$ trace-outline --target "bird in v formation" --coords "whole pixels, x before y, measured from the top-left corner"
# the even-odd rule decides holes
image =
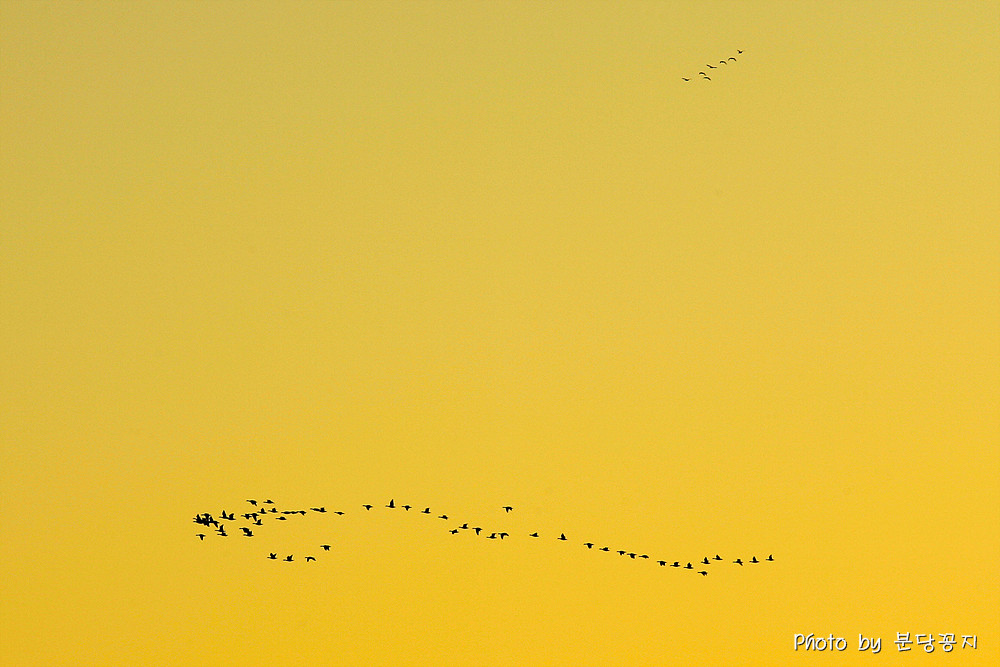
[[[236,513],[223,510],[218,520],[210,513],[200,513],[192,520],[197,524],[208,527],[214,526],[219,537],[229,536],[222,521],[236,521]],[[274,505],[274,501],[270,499],[264,500],[260,506],[254,498],[246,500],[258,511],[249,512],[240,516],[256,526],[263,526],[262,520],[269,514],[278,514],[279,510],[275,507],[264,509],[262,505]],[[737,558],[731,562],[740,566],[765,562],[774,562],[773,554],[769,554],[767,558],[759,561],[755,555],[745,562],[742,558]],[[631,560],[650,559],[648,554],[620,549],[616,552],[622,556],[627,555]],[[307,510],[280,510],[281,516],[274,517],[275,520],[287,520],[287,515],[307,516]],[[484,537],[491,540],[503,540],[512,535],[506,531],[491,531]],[[702,566],[725,560],[718,554],[711,558],[706,556],[699,562]],[[469,522],[465,522],[449,530],[449,534],[456,535],[463,530],[470,530]],[[676,560],[669,564],[675,568],[694,570],[692,561],[683,566]],[[248,538],[256,537],[254,533],[248,526],[239,526],[239,530]],[[309,507],[315,513],[323,514],[327,512],[325,506]],[[553,539],[564,542],[570,541],[566,533],[562,532]],[[589,550],[593,550],[597,543],[589,541],[580,543]],[[514,510],[513,506],[505,505],[500,508],[505,515]],[[653,560],[657,565],[664,567],[668,565],[668,560]],[[314,562],[318,559],[314,556],[308,555],[304,557],[304,562]],[[471,528],[478,537],[483,530],[479,525]],[[321,544],[322,551],[329,552],[333,546],[329,544]],[[267,559],[278,560],[277,552],[269,552]],[[285,562],[294,562],[292,553],[281,559]],[[397,506],[391,498],[385,508],[393,509]],[[370,504],[364,504],[360,506],[369,512],[375,507]],[[533,538],[540,538],[541,534],[537,531],[527,534]],[[196,537],[202,542],[206,537],[206,533],[197,533]],[[605,552],[610,551],[610,547],[606,545],[596,550]],[[339,510],[331,512],[338,516],[344,516],[346,512]],[[428,506],[420,513],[431,514],[431,510]],[[697,573],[707,577],[708,570],[702,570]],[[447,520],[449,515],[442,514],[437,517]],[[408,510],[412,505],[397,505]]]
[[[725,59],[720,60],[718,65],[706,63],[705,68],[710,70],[715,69],[720,69],[719,65],[723,65],[728,66],[731,62],[734,63],[738,62],[736,56],[731,56]],[[698,74],[701,78],[701,80],[710,81],[713,79],[704,71],[699,71]],[[689,82],[693,80],[694,76],[682,76],[681,80],[685,82]],[[737,50],[737,55],[743,54],[743,50]]]

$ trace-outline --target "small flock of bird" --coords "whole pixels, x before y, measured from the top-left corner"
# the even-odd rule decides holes
[[[255,509],[238,516],[249,524],[237,527],[242,536],[248,538],[254,538],[253,526],[264,526],[264,520],[285,521],[294,516],[305,516],[311,512],[321,514],[327,513],[326,506],[312,507],[308,509],[279,510],[271,498],[259,502],[253,498],[246,501]],[[614,551],[633,560],[650,560],[662,567],[670,567],[695,571],[696,566],[693,561],[682,564],[681,560],[653,559],[647,554],[625,549],[613,549],[607,545],[597,547],[597,543],[588,541],[580,544],[590,550],[609,552]],[[214,527],[214,532],[220,537],[229,537],[224,521],[237,521],[237,514],[223,510],[219,519],[209,513],[199,513],[193,518],[193,522],[208,529]],[[490,540],[503,540],[512,536],[509,532],[497,530],[487,530],[480,526],[471,526],[468,521],[447,529],[450,534],[457,535],[465,531]],[[419,510],[408,504],[396,504],[393,498],[384,507],[391,510],[401,509],[405,512],[415,510],[414,514],[423,514],[447,521],[453,521],[447,514],[432,512],[430,506]],[[741,556],[730,562],[740,566],[774,561],[773,555],[759,561],[755,555],[745,562]],[[712,557],[706,556],[697,563],[701,566],[707,566],[726,561],[718,553]],[[294,562],[294,554],[289,554],[280,559],[276,552],[268,552],[267,559]],[[542,539],[540,533],[536,531],[526,534],[527,538]],[[569,542],[565,533],[560,533],[554,540]],[[304,555],[304,562],[313,562],[317,560],[314,555]],[[376,506],[364,503],[361,507],[368,513]],[[330,551],[332,545],[326,543],[318,545],[323,551]],[[500,508],[506,515],[515,509],[508,505]],[[706,568],[696,572],[704,577],[710,574]],[[208,535],[200,531],[196,536],[203,541]],[[332,514],[343,516],[346,512],[336,509]]]
[[[702,80],[712,81],[706,70],[719,69],[718,65],[706,64],[705,69],[698,73]],[[719,61],[719,65],[727,66],[731,63],[737,62],[737,58],[734,56],[730,56],[729,58]],[[693,80],[695,77],[692,75],[688,77],[681,77],[682,81],[688,82]],[[737,55],[743,54],[743,50],[737,50]]]

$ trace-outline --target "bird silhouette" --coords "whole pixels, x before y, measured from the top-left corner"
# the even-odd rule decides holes
[[[448,518],[448,516],[443,514],[438,517],[438,518],[447,520]]]
[[[320,545],[325,551],[329,551],[331,547],[331,545],[327,544],[322,544],[324,545]]]
[[[774,555],[769,555],[766,560],[769,561],[774,561],[773,556]]]
[[[497,534],[494,532],[487,536],[487,539],[495,539],[497,538]]]
[[[666,566],[667,564],[667,562],[663,560],[660,560],[656,562],[661,566]]]
[[[628,553],[628,554],[631,559],[635,559],[636,557],[636,553],[632,552]]]
[[[277,557],[276,553],[270,553],[268,557],[268,559],[276,560],[277,558]]]
[[[504,513],[509,513],[514,508],[511,506],[504,506],[502,509],[506,512]]]
[[[737,50],[738,55],[739,54],[743,54],[743,51],[741,50]]]
[[[504,539],[505,537],[509,536],[509,533],[505,532],[500,532],[499,535],[500,539]]]
[[[627,552],[624,550],[619,550],[616,552],[620,554],[618,555],[625,555]]]
[[[742,559],[738,558],[732,562],[736,563],[734,564],[739,564],[741,567],[743,564]]]
[[[306,556],[305,559],[306,562],[313,561],[317,560],[316,559],[315,557],[311,556]]]
[[[460,531],[457,529],[453,529],[449,532],[452,534],[456,534]]]
[[[249,499],[245,501],[247,502],[254,506],[257,506],[257,501],[252,499]]]
[[[601,551],[607,552],[609,551],[609,547],[607,546],[605,546],[599,549]]]
[[[711,69],[715,69],[717,67],[715,66],[710,64],[706,64],[706,68],[707,67]]]
[[[283,560],[287,562],[292,562],[293,560],[293,555],[289,555]]]
[[[557,539],[565,541],[567,538],[564,533],[561,533],[560,537],[558,538]]]
[[[203,541],[206,535],[201,533],[195,535],[198,537],[201,541]]]
[[[588,547],[586,548],[591,549],[594,545],[594,544],[589,542],[583,544]]]
[[[422,513],[429,514],[431,513],[430,508],[428,507],[423,510],[422,509]]]
[[[267,499],[263,501],[265,504],[274,504],[274,501],[270,499]]]
[[[479,535],[482,530],[482,528],[480,527],[474,527],[473,529],[478,537],[478,535]]]
[[[385,506],[388,508],[393,508],[395,507],[393,498],[391,499],[389,503]]]
[[[711,564],[710,563],[709,559],[706,557],[705,557],[702,562],[702,564],[707,565]]]
[[[719,555],[717,553],[714,558],[714,560],[720,561],[724,559]]]
[[[693,569],[693,567],[692,563],[688,562],[686,566],[685,565],[685,569]]]
[[[703,76],[707,76],[705,72],[699,72],[699,74]]]
[[[539,537],[539,534],[536,532],[529,534],[530,537],[535,537],[535,538]]]
[[[345,514],[343,511],[335,511],[334,513],[341,516]]]
[[[748,562],[753,563],[758,563],[761,562],[756,559],[756,556],[753,556],[751,560]]]
[[[407,511],[412,507],[409,505],[403,505],[402,508]]]
[[[671,567],[677,567],[677,568],[681,567],[679,563],[679,561],[674,561],[671,565]]]
[[[709,78],[711,77],[705,76],[704,75],[703,80],[707,80],[710,81],[713,79]]]
[[[325,507],[312,507],[311,510],[314,511],[321,513],[325,513],[326,511]]]
[[[737,62],[737,59],[735,57],[731,57],[727,60],[733,60],[731,61]]]
[[[463,529],[467,529],[469,528],[468,523],[463,523],[462,525],[457,528]]]
[[[279,516],[274,518],[277,520],[281,520],[283,521],[287,520],[287,517],[283,516]]]
[[[720,61],[720,64],[727,65],[728,63],[727,61],[723,60],[724,61]]]
[[[689,78],[681,77],[683,81],[690,81],[690,79]]]
[[[373,506],[369,504],[362,505],[366,510],[370,511],[373,507]]]
[[[645,554],[642,554],[638,557],[645,559],[649,559],[649,556]]]
[[[698,573],[704,576],[707,576],[708,574],[708,572],[706,571],[699,571]]]

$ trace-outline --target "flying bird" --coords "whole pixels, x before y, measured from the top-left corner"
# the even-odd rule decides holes
[[[245,501],[247,502],[254,506],[257,506],[257,501],[252,499],[249,499]]]
[[[557,539],[565,541],[567,539],[564,533],[561,533],[560,537],[558,538]]]
[[[734,564],[739,564],[741,567],[743,564],[742,559],[738,558],[732,562],[736,563]]]
[[[306,562],[313,561],[317,560],[316,559],[315,557],[311,556],[306,556],[305,559]]]
[[[335,511],[334,513],[338,515],[343,515],[346,514],[342,511]]]
[[[474,527],[473,529],[478,537],[478,535],[479,535],[482,530],[482,528],[480,527]]]
[[[267,499],[263,501],[265,504],[274,504],[274,501],[270,499]]]
[[[588,547],[586,548],[591,549],[594,545],[594,544],[589,542],[583,544]]]
[[[719,555],[717,553],[714,558],[714,560],[720,561],[724,559]]]
[[[389,503],[385,506],[388,508],[393,508],[395,507],[393,498],[391,499]]]
[[[751,560],[748,562],[753,563],[758,563],[761,562],[756,559],[756,556],[753,556]]]
[[[707,576],[708,574],[708,572],[706,571],[699,571],[698,573],[704,576]]]
[[[713,69],[717,67],[715,66],[710,64],[706,64],[706,67]]]
[[[266,558],[270,559],[275,560],[277,559],[277,557],[276,553],[270,553],[268,557]]]
[[[688,562],[686,566],[685,565],[685,569],[693,569],[693,567],[692,563]]]
[[[504,509],[505,513],[509,513],[514,508],[511,506],[505,506],[501,509]]]
[[[690,78],[681,77],[683,81],[688,82],[686,81],[690,81]]]
[[[734,57],[731,57],[727,60],[731,60],[735,62],[738,60]]]
[[[422,509],[422,513],[429,514],[431,513],[430,508],[428,507],[423,510]]]
[[[369,504],[366,504],[361,506],[365,508],[365,509],[369,511],[371,510],[373,506]]]
[[[458,534],[459,532],[459,530],[457,529],[453,529],[449,532],[452,534]]]
[[[539,534],[536,532],[529,534],[530,537],[535,537],[535,538],[539,537]]]
[[[204,540],[205,536],[205,534],[201,534],[201,533],[195,535],[202,541]]]
[[[600,551],[608,552],[609,551],[609,547],[607,546],[600,548]]]
[[[707,80],[710,81],[713,79],[709,78],[711,77],[705,76],[704,75],[703,80]]]
[[[711,564],[710,563],[709,559],[706,557],[705,557],[702,562],[702,564],[707,565]]]
[[[289,555],[283,560],[287,562],[292,562],[293,560],[293,555]]]
[[[774,555],[769,555],[766,560],[769,561],[774,561],[773,556]]]
[[[320,545],[325,551],[329,551],[331,547],[331,545],[327,544],[322,544],[324,545]]]
[[[448,516],[443,514],[438,517],[438,518],[447,520],[448,518]]]
[[[661,566],[666,566],[667,564],[667,562],[663,560],[660,560],[656,562]]]
[[[404,510],[408,511],[411,507],[410,505],[404,505],[402,506]]]

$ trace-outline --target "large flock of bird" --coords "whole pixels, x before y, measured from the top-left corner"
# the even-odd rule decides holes
[[[262,500],[248,499],[251,510],[240,515],[223,510],[218,518],[209,513],[199,513],[192,520],[206,531],[213,529],[217,537],[229,537],[226,522],[243,521],[245,525],[237,526],[240,535],[246,538],[254,538],[254,527],[263,526],[265,521],[285,521],[297,516],[305,516],[310,512],[322,514],[328,513],[326,507],[310,507],[309,509],[279,510],[271,499]],[[515,536],[505,531],[485,529],[481,526],[464,522],[459,525],[446,514],[433,512],[429,506],[420,509],[408,504],[397,504],[393,498],[384,507],[390,510],[409,511],[446,521],[445,530],[453,536],[465,533],[491,540],[516,539],[523,536],[532,539],[553,539],[564,542],[571,542],[565,534],[542,536],[538,531]],[[690,561],[683,564],[681,560],[657,559],[647,554],[627,549],[617,549],[607,545],[599,546],[597,542],[587,541],[578,543],[589,550],[604,552],[615,552],[620,556],[636,560],[646,560],[661,566],[689,570],[708,577],[710,566],[728,561],[718,554],[703,557],[700,561]],[[728,562],[739,566],[773,562],[773,554],[761,559],[753,556],[745,560],[742,556]],[[265,558],[273,561],[295,562],[296,554],[279,555],[275,552],[268,552]],[[316,555],[301,555],[303,562],[316,562]],[[359,511],[371,512],[376,506],[364,503]],[[315,546],[324,551],[331,551],[332,545],[326,543]],[[515,510],[511,505],[498,508],[506,514]],[[195,535],[201,542],[208,536],[206,532],[200,532]],[[334,509],[331,514],[343,516],[346,512]]]
[[[729,58],[719,61],[718,65],[708,64],[705,65],[703,70],[699,71],[698,74],[701,80],[710,81],[713,79],[709,76],[710,70],[719,69],[721,70],[720,65],[728,67],[731,63],[739,62],[735,56],[730,56]],[[698,78],[693,75],[690,75],[686,77],[681,77],[682,81],[688,82]],[[737,55],[743,54],[743,50],[737,50]]]

